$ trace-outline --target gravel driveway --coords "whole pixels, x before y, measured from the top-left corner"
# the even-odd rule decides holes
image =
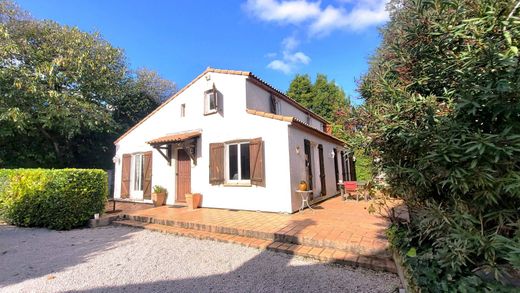
[[[181,237],[125,227],[108,227],[57,232],[44,229],[29,229],[0,225],[0,292],[65,292],[69,291],[94,292],[314,292],[395,292],[399,285],[398,277],[392,274],[362,269],[323,264],[304,258],[223,243]]]

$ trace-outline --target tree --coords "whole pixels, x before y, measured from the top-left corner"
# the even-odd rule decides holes
[[[297,74],[291,82],[287,94],[288,96],[294,99],[307,108],[311,107],[313,103],[312,89],[313,87],[312,82],[308,74],[302,75]]]
[[[335,121],[339,111],[343,111],[350,107],[350,102],[347,98],[342,88],[337,85],[333,80],[329,82],[326,75],[322,74],[318,74],[313,85],[308,75],[296,75],[291,83],[287,93],[288,96],[294,99],[312,111],[330,121]]]
[[[0,166],[19,167],[110,167],[113,150],[112,142],[118,135],[159,105],[164,96],[175,89],[173,85],[160,79],[156,74],[148,71],[138,71],[136,75],[130,74],[122,51],[113,47],[97,34],[89,34],[72,27],[63,26],[51,21],[41,21],[30,19],[11,2],[0,1]]]
[[[125,91],[114,103],[114,107],[113,116],[121,131],[128,129],[141,120],[162,103],[176,92],[176,84],[160,77],[157,72],[143,68],[131,73],[124,84]]]
[[[360,85],[360,91],[366,102],[366,123],[374,151],[379,156],[392,193],[404,199],[410,208],[412,223],[405,245],[419,246],[417,258],[410,261],[419,267],[414,273],[423,290],[444,291],[496,290],[509,274],[517,275],[520,268],[518,253],[520,249],[520,150],[520,73],[518,47],[520,43],[520,23],[518,3],[506,0],[490,1],[485,0],[429,1],[400,0],[390,2],[391,20],[383,31],[383,42],[371,62],[370,69]]]

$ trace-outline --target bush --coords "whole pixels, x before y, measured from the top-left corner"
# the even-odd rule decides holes
[[[356,160],[355,164],[356,168],[356,176],[358,181],[368,181],[372,180],[372,158],[368,155],[363,152],[363,150],[356,150],[355,152]]]
[[[45,227],[58,230],[66,230],[84,225],[94,214],[103,212],[108,192],[108,182],[106,172],[102,170],[89,169],[0,169],[0,218],[11,224],[28,227]]]
[[[405,200],[410,212],[409,241],[416,249],[417,255],[414,261],[419,272],[415,275],[417,283],[424,292],[493,290],[494,284],[507,283],[511,276],[520,276],[520,126],[520,11],[518,1],[504,0],[435,0],[431,1],[391,0],[389,4],[391,19],[383,30],[383,40],[359,89],[365,100],[367,133],[392,194]]]

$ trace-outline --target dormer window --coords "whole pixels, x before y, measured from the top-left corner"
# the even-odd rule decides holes
[[[205,91],[204,97],[205,113],[206,114],[212,114],[217,112],[218,110],[218,93],[216,89],[215,85],[214,83],[212,89]]]

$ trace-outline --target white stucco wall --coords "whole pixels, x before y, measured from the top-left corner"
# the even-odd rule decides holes
[[[120,199],[121,177],[121,160],[123,154],[153,150],[154,149],[145,142],[164,135],[193,130],[200,130],[202,134],[198,142],[197,157],[197,166],[192,164],[191,175],[191,191],[203,194],[203,207],[269,211],[276,212],[292,212],[289,164],[288,137],[288,123],[247,114],[246,109],[246,76],[212,73],[207,73],[211,76],[209,82],[205,77],[201,78],[123,138],[116,144],[116,157],[120,159],[115,165],[115,197]],[[247,187],[226,186],[222,185],[214,186],[209,184],[209,144],[239,139],[253,139],[261,136],[264,142],[266,187],[251,186]],[[175,165],[175,153],[170,166],[160,154],[154,150],[153,156],[152,186],[159,185],[166,187],[168,191],[167,204],[174,204],[176,189]],[[218,114],[204,115],[204,91],[211,88],[214,84],[223,97],[222,111]],[[186,105],[186,116],[181,119],[180,114],[181,103]]]
[[[247,82],[246,86],[247,88],[247,102],[246,104],[248,108],[269,113],[271,108],[270,93],[264,90],[251,82]],[[296,118],[303,122],[307,123],[307,114],[289,103],[282,99],[277,97],[278,107],[278,114],[286,116],[291,116]],[[310,116],[310,125],[316,129],[323,130],[323,123],[316,119],[312,116]]]
[[[314,198],[320,196],[321,190],[321,184],[319,176],[320,172],[319,163],[318,146],[320,143],[323,147],[323,153],[325,174],[326,190],[326,196],[337,194],[334,160],[338,161],[339,180],[342,178],[342,168],[340,156],[340,151],[344,150],[343,146],[336,144],[297,128],[289,126],[289,144],[291,188],[292,198],[292,209],[297,210],[301,205],[301,197],[295,192],[301,180],[306,180],[305,154],[304,147],[304,139],[311,141],[311,155],[313,171],[313,184]],[[335,147],[339,155],[332,158],[331,154]]]

